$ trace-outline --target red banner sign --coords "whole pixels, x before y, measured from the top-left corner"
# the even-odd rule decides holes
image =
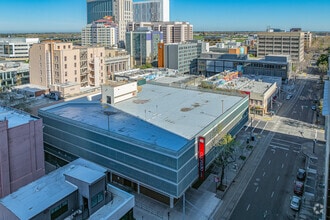
[[[205,178],[205,138],[200,136],[199,138],[198,136],[198,153],[199,169],[199,178],[202,180],[206,179]]]

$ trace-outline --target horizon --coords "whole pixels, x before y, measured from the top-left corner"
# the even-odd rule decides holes
[[[330,7],[330,1],[322,0],[317,0],[312,2],[305,0],[280,0],[275,3],[266,2],[259,0],[252,1],[242,0],[238,1],[208,0],[201,2],[197,1],[179,0],[170,0],[170,21],[186,21],[193,25],[194,32],[208,32],[212,31],[227,32],[261,32],[266,31],[267,27],[277,28],[288,31],[291,28],[298,27],[304,31],[319,32],[330,32],[330,25],[327,23],[330,19],[330,13],[327,12]],[[2,12],[0,15],[0,34],[38,33],[78,33],[87,25],[87,5],[86,0],[29,0],[31,1],[22,0],[8,1],[4,0],[1,4]],[[15,16],[12,15],[15,10]]]

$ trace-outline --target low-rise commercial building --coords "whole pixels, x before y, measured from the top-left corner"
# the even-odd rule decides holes
[[[246,54],[232,54],[210,53],[202,53],[198,59],[198,63],[197,72],[208,77],[224,71],[229,70],[239,71],[245,74],[265,75],[269,76],[280,77],[284,80],[290,78],[292,71],[292,62],[290,56],[286,55],[268,55],[261,59],[253,59],[249,58]]]
[[[93,220],[104,219],[108,220],[117,219],[133,219],[134,196],[127,193],[111,185],[107,184],[107,169],[98,165],[82,159],[77,159],[71,163],[54,171],[43,177],[23,187],[4,198],[0,200],[0,219],[43,219],[47,220],[56,219],[89,219]]]
[[[182,89],[146,84],[141,86],[136,96],[130,95],[128,99],[117,102],[111,105],[101,104],[98,96],[94,102],[85,100],[66,102],[39,110],[39,114],[44,120],[44,136],[46,155],[51,154],[64,160],[68,159],[63,155],[71,155],[75,157],[81,157],[106,167],[110,171],[109,179],[112,181],[164,202],[173,207],[176,199],[180,198],[191,185],[199,178],[204,179],[206,170],[216,157],[215,145],[224,135],[229,134],[235,135],[248,120],[248,95],[234,96],[195,90]],[[123,92],[116,93],[116,87],[113,94],[128,94]]]
[[[21,85],[28,84],[30,79],[29,69],[29,65],[28,63],[18,62],[1,62],[0,65],[0,90],[1,92],[1,87],[7,87],[7,88]]]
[[[8,60],[28,60],[29,56],[29,50],[32,45],[36,43],[39,43],[39,38],[0,38],[0,59],[2,58]]]

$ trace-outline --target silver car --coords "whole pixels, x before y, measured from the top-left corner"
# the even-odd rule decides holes
[[[290,208],[296,211],[299,211],[301,203],[301,198],[297,196],[292,196],[290,204]]]

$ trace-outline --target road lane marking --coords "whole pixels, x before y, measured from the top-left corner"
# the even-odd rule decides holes
[[[248,211],[250,207],[250,204],[249,204],[246,209],[246,211]]]
[[[294,153],[300,153],[300,151],[298,150],[293,150]]]
[[[253,133],[256,127],[257,127],[260,122],[259,120],[252,130]]]
[[[268,123],[268,120],[260,133],[261,134],[262,134]]]
[[[286,158],[288,155],[288,153],[286,153]]]
[[[277,178],[277,181],[279,181],[280,177],[279,175]]]
[[[271,160],[269,160],[268,164],[270,165],[271,164]]]
[[[272,145],[270,145],[272,148],[285,150],[287,151],[291,150],[289,148],[283,147]]]
[[[256,192],[257,192],[259,187],[257,187],[255,191]]]
[[[266,173],[264,171],[263,175],[264,177]]]
[[[283,162],[281,168],[284,168],[284,165]]]
[[[274,195],[274,190],[271,195],[271,199]]]

